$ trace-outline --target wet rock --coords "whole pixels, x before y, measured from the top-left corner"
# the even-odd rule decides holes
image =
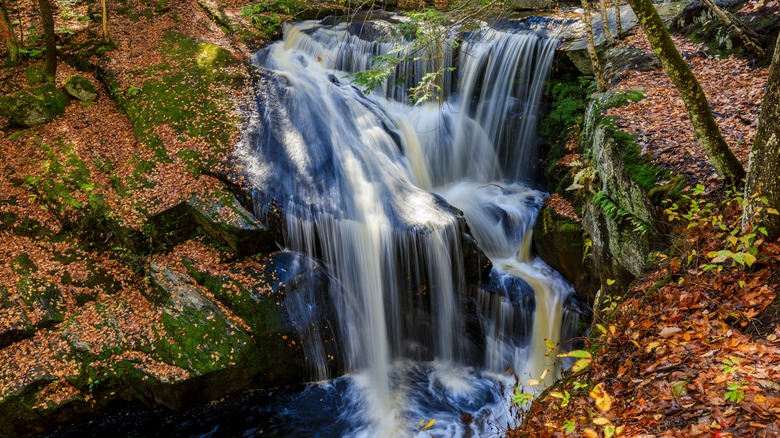
[[[184,260],[189,273],[219,301],[247,323],[260,350],[266,370],[263,379],[274,384],[302,382],[316,377],[315,368],[324,365],[332,376],[338,373],[335,336],[332,322],[336,321],[328,295],[329,279],[324,268],[315,261],[299,253],[288,251],[279,251],[267,257],[253,256],[232,263],[221,272],[213,272],[202,268],[190,261]],[[303,345],[308,345],[311,349],[318,350],[320,345],[324,357],[304,357]]]
[[[0,97],[0,115],[6,117],[14,125],[24,127],[30,127],[49,122],[55,117],[63,114],[69,102],[68,96],[53,85],[48,83],[6,96]]]
[[[79,75],[72,75],[65,80],[64,85],[65,91],[72,97],[84,102],[91,102],[98,98],[98,94],[95,88],[87,78]]]
[[[591,299],[599,288],[598,279],[593,276],[592,267],[589,260],[585,256],[585,230],[580,222],[564,216],[557,212],[552,207],[545,205],[540,210],[535,223],[533,232],[534,246],[536,253],[549,265],[564,276],[574,287],[577,292]]]

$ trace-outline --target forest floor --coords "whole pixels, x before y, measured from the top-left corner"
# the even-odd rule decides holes
[[[21,302],[17,286],[27,278],[54,286],[63,293],[57,304],[59,318],[87,326],[80,341],[96,351],[106,342],[106,332],[92,328],[93,309],[115,308],[120,342],[141,348],[156,338],[148,329],[159,322],[162,312],[145,298],[151,287],[142,267],[159,255],[146,253],[139,262],[130,249],[114,244],[115,237],[92,226],[92,207],[100,205],[106,215],[131,229],[142,229],[150,216],[218,183],[210,175],[237,139],[236,123],[210,123],[224,115],[234,118],[247,97],[230,89],[231,77],[218,86],[195,64],[217,46],[243,60],[247,51],[241,31],[228,38],[193,0],[151,1],[110,2],[109,32],[117,48],[101,61],[113,73],[116,89],[109,89],[91,73],[80,71],[98,88],[98,100],[90,104],[73,103],[51,123],[23,131],[8,131],[5,119],[0,124],[0,234],[0,328],[44,322],[40,330],[18,342],[0,346],[0,398],[26,386],[39,393],[40,409],[66,399],[90,398],[89,390],[71,385],[80,365],[59,356],[55,349],[70,350],[63,332],[43,321],[49,317],[26,305],[6,306],[9,302]],[[609,112],[621,128],[637,136],[637,142],[662,166],[686,176],[688,191],[668,213],[674,244],[623,300],[606,303],[594,335],[586,340],[593,359],[585,370],[567,376],[538,399],[523,428],[512,432],[523,436],[608,434],[613,426],[625,436],[780,436],[780,333],[776,287],[780,265],[780,244],[761,241],[760,231],[740,235],[739,198],[722,187],[694,138],[682,103],[662,70],[626,73],[616,88],[644,89],[647,99]],[[740,59],[703,57],[699,46],[679,37],[677,43],[703,84],[727,141],[745,165],[752,144],[767,72]],[[88,19],[97,3],[55,1],[55,19],[67,52],[99,34],[99,21]],[[0,94],[26,87],[25,68],[43,63],[37,57],[18,68],[0,70]],[[756,247],[758,258],[746,269],[732,258],[715,262],[708,252]],[[132,359],[150,375],[176,374],[182,371],[151,356]],[[227,18],[244,27],[252,26],[241,12],[247,1],[221,1]],[[161,88],[172,100],[158,112],[148,113],[139,103],[150,101]],[[32,2],[22,2],[20,16],[26,30],[38,22]],[[620,44],[647,49],[647,42],[640,30]],[[57,84],[77,70],[60,61]],[[166,118],[171,107],[186,111],[184,121]],[[203,132],[185,129],[193,120],[206,120]],[[171,53],[190,50],[192,57],[172,58]],[[212,254],[213,247],[202,245],[201,254]],[[146,117],[155,119],[155,125],[142,125]],[[190,90],[174,87],[183,80]],[[182,77],[166,76],[175,71],[184,72]],[[688,214],[695,204],[699,213]],[[186,249],[202,244],[189,242]]]
[[[626,72],[614,88],[644,90],[646,99],[607,112],[621,129],[634,135],[644,153],[673,174],[686,177],[682,197],[667,203],[665,212],[672,246],[663,253],[656,253],[653,268],[621,299],[606,297],[583,349],[583,369],[565,374],[563,379],[537,397],[521,428],[510,432],[510,436],[618,436],[657,437],[726,436],[761,437],[780,436],[780,300],[776,291],[780,282],[780,243],[764,241],[760,230],[741,231],[741,193],[723,186],[697,143],[681,98],[662,69]],[[766,68],[755,68],[747,60],[706,56],[706,47],[675,35],[675,41],[705,90],[724,137],[745,166],[756,130],[767,73]],[[621,41],[621,46],[648,50],[650,45],[641,28]],[[777,14],[777,3],[770,3],[766,13]],[[755,259],[741,260],[742,254],[755,254]]]

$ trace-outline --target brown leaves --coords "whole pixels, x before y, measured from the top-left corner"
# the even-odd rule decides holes
[[[617,117],[617,123],[621,128],[637,136],[637,143],[660,165],[687,176],[689,180],[707,181],[716,177],[706,155],[697,142],[683,102],[663,70],[646,72],[629,71],[616,89],[642,89],[648,98],[621,108],[609,109],[608,114]],[[695,55],[688,57],[688,62],[705,91],[725,140],[743,164],[747,164],[747,156],[752,145],[767,75],[767,69],[752,69],[747,61],[731,58],[723,60]],[[625,39],[625,45],[649,49],[649,45],[642,31]],[[683,54],[699,52],[701,48],[682,38],[675,37],[675,44]]]

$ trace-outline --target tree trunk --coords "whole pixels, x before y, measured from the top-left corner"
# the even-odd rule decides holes
[[[583,18],[586,25],[586,29],[588,40],[588,53],[591,59],[594,76],[597,84],[597,91],[601,92],[606,91],[608,87],[605,81],[596,49],[595,44],[589,0],[582,0],[582,3],[584,11],[584,16]]]
[[[606,5],[606,0],[599,0],[600,11],[602,19],[602,28],[605,38],[609,44],[614,44],[615,40],[613,37],[609,27],[608,12]]]
[[[0,1],[0,31],[7,47],[8,57],[7,61],[9,65],[18,65],[20,61],[20,55],[19,53],[20,45],[17,39],[6,7],[4,1]]]
[[[45,73],[47,81],[53,83],[56,77],[57,59],[56,39],[54,29],[54,21],[52,11],[50,5],[49,0],[38,0],[44,36],[45,48]]]
[[[719,7],[711,0],[702,0],[702,3],[707,7],[729,28],[737,35],[747,49],[751,51],[760,58],[766,57],[766,52],[756,40],[758,36],[747,28],[745,26],[740,20],[728,12],[723,10]]]
[[[101,0],[102,14],[102,35],[104,43],[109,41],[108,26],[108,19],[107,0]]]
[[[665,71],[680,94],[685,105],[699,143],[707,154],[709,160],[721,177],[730,182],[736,182],[745,175],[744,169],[723,138],[715,120],[706,97],[698,81],[688,65],[678,51],[661,18],[650,0],[628,0],[646,33],[654,52],[660,61]]]
[[[620,39],[622,32],[623,34],[621,15],[621,6],[622,0],[614,0],[614,7],[616,15],[616,30],[617,32],[616,39]]]
[[[780,210],[780,122],[780,57],[780,36],[779,36],[770,68],[756,135],[750,155],[745,194],[746,201],[744,214],[743,227],[766,227],[769,239],[775,239],[780,236],[780,215],[766,213],[769,208]],[[769,203],[765,204],[758,198],[764,198]]]

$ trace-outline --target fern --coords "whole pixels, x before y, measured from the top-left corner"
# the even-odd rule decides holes
[[[619,224],[627,222],[633,226],[633,231],[642,236],[646,234],[650,229],[650,225],[638,217],[623,209],[603,191],[599,191],[592,199],[593,204],[604,212],[607,217]]]

